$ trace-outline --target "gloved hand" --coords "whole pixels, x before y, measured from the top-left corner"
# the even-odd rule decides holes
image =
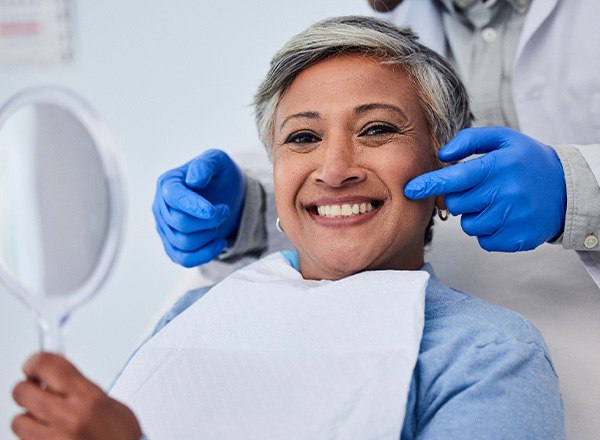
[[[461,226],[468,235],[477,237],[481,247],[489,251],[512,252],[530,250],[563,233],[566,208],[566,186],[562,165],[555,151],[549,147],[519,132],[503,127],[485,127],[464,129],[439,152],[438,158],[445,162],[455,162],[476,154],[488,153],[480,157],[419,176],[406,184],[404,192],[408,198],[417,199],[444,194],[448,210],[454,215],[462,215]]]
[[[158,232],[168,255],[175,262],[185,267],[193,267],[209,262],[218,256],[227,245],[227,238],[238,230],[245,196],[245,177],[239,168],[225,152],[218,150],[208,150],[196,158],[182,166],[166,172],[158,180],[153,209]]]

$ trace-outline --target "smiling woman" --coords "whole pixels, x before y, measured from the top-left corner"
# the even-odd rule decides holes
[[[424,261],[424,247],[430,236],[432,212],[443,205],[442,198],[413,201],[404,198],[403,187],[411,178],[440,166],[435,152],[470,121],[468,102],[460,80],[443,59],[419,44],[409,29],[399,29],[370,17],[342,17],[319,22],[294,38],[277,53],[255,100],[258,130],[273,160],[276,202],[282,228],[296,249],[271,255],[235,273],[217,285],[190,292],[175,305],[124,368],[111,393],[133,410],[149,439],[192,438],[376,438],[395,439],[564,438],[562,405],[556,377],[547,348],[538,332],[520,316],[442,285]],[[139,429],[130,412],[117,401],[102,395],[62,359],[48,355],[34,358],[26,367],[30,380],[16,386],[15,399],[30,412],[16,419],[15,430],[62,433],[74,426],[82,433],[107,424],[124,434],[119,438],[134,439]]]
[[[274,56],[271,69],[258,91],[255,101],[259,133],[273,159],[277,207],[281,224],[298,250],[301,270],[305,278],[338,279],[363,270],[384,269],[420,269],[423,265],[423,247],[431,238],[433,199],[414,204],[403,196],[403,187],[412,178],[441,166],[436,154],[460,129],[471,125],[466,91],[454,72],[438,55],[418,43],[415,36],[408,30],[400,31],[382,22],[360,18],[342,18],[312,27],[289,42]],[[434,205],[443,209],[443,198],[437,198]]]
[[[301,271],[305,279],[340,279],[364,270],[399,269],[416,270],[422,268],[425,231],[433,209],[433,200],[414,202],[404,198],[403,188],[409,180],[434,168],[436,164],[428,123],[415,90],[405,72],[401,68],[357,55],[344,55],[322,61],[302,71],[295,79],[280,101],[275,114],[272,152],[277,207],[282,226],[298,251]]]

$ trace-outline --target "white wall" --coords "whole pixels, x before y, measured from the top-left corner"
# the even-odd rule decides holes
[[[82,95],[103,115],[125,157],[127,172],[128,217],[125,242],[116,269],[98,296],[78,310],[67,327],[67,355],[84,373],[103,386],[107,386],[159,313],[174,286],[185,273],[166,258],[154,229],[151,207],[156,178],[164,171],[185,161],[207,148],[218,147],[234,152],[249,148],[259,148],[249,103],[273,53],[291,36],[318,19],[334,15],[369,14],[366,0],[281,0],[239,1],[235,10],[217,1],[179,0],[172,2],[152,0],[78,1],[75,12],[76,30],[75,62],[71,66],[49,70],[0,70],[0,103],[25,87],[47,84],[64,86]],[[12,386],[21,378],[20,367],[29,354],[38,348],[37,334],[31,317],[25,307],[2,289],[0,295],[0,439],[11,439],[10,419],[18,412],[10,397]]]

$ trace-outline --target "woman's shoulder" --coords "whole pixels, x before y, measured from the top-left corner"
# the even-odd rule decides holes
[[[518,313],[487,302],[470,293],[463,292],[449,287],[445,285],[432,274],[427,289],[425,307],[425,321],[426,333],[430,336],[435,336],[439,332],[443,333],[443,337],[446,341],[453,335],[459,340],[476,341],[480,344],[507,341],[516,341],[536,343],[546,350],[542,336],[532,323]]]
[[[427,438],[564,438],[564,419],[557,375],[542,337],[535,327],[519,314],[488,303],[470,294],[452,289],[444,285],[432,275],[427,288],[424,331],[408,404],[412,414],[406,420],[403,438],[417,438],[416,433],[427,433]]]
[[[541,334],[532,323],[518,313],[487,302],[471,294],[453,289],[444,285],[432,275],[427,289],[425,305],[425,322],[420,350],[420,359],[427,362],[423,365],[434,376],[444,370],[460,371],[464,369],[470,370],[475,363],[484,375],[486,369],[495,370],[501,357],[503,361],[527,359],[535,356],[549,367],[549,371],[556,375],[549,350]]]

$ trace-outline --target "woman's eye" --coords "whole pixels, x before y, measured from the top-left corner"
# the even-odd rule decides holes
[[[378,125],[373,125],[365,129],[359,136],[376,136],[389,135],[394,134],[399,132],[398,129],[392,126],[388,125],[380,124],[376,124]]]
[[[286,140],[286,143],[303,144],[308,143],[312,143],[320,141],[320,138],[314,134],[309,132],[299,132],[291,134]]]

